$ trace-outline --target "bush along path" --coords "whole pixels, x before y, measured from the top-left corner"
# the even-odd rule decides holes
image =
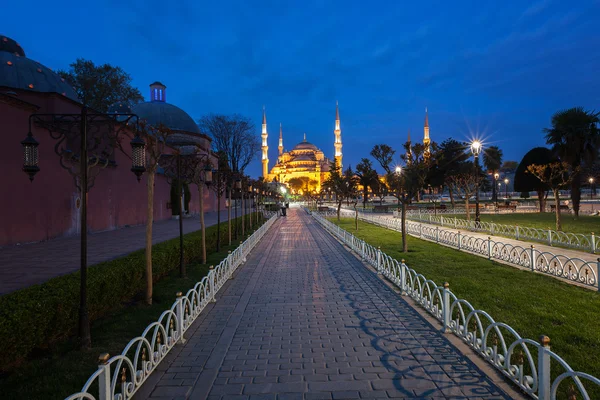
[[[73,336],[77,330],[79,287],[79,273],[54,278],[44,284],[34,286],[0,297],[0,355],[0,393],[8,398],[46,399],[64,397],[80,390],[82,385],[97,368],[99,353],[119,354],[132,337],[138,336],[146,326],[156,320],[175,301],[175,293],[190,288],[207,274],[209,265],[216,265],[237,247],[223,245],[220,252],[216,252],[217,226],[206,228],[207,264],[198,263],[201,257],[201,231],[184,235],[184,249],[185,261],[188,265],[186,278],[179,277],[179,238],[153,245],[153,274],[155,285],[152,306],[145,305],[143,301],[144,281],[144,249],[124,257],[96,265],[88,270],[88,303],[92,325],[92,348],[88,351],[79,351],[77,341]],[[227,224],[221,224],[221,243],[228,244]],[[261,214],[257,214],[260,225],[265,222]]]

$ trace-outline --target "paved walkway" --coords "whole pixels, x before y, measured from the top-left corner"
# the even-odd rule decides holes
[[[399,296],[328,234],[302,210],[290,209],[287,217],[280,219],[217,296],[217,303],[209,306],[186,334],[187,344],[176,347],[140,391],[137,398],[165,399],[336,399],[374,398],[465,399],[510,399],[491,380]]]
[[[79,270],[80,260],[80,237],[78,236],[63,237],[41,242],[16,246],[11,246],[0,248],[0,295],[8,293],[36,284],[42,283],[54,277],[71,273]],[[145,224],[131,227],[96,233],[88,234],[88,266],[111,260],[141,249],[145,248]],[[153,244],[159,243],[179,236],[179,220],[168,220],[155,222],[153,228]],[[191,217],[183,219],[183,228],[184,234],[201,229],[199,217]],[[205,222],[208,227],[217,224],[217,212],[211,212],[205,214]],[[225,221],[226,230],[227,210],[221,212],[221,222]],[[236,215],[232,207],[232,219]],[[238,209],[238,217],[242,211]]]

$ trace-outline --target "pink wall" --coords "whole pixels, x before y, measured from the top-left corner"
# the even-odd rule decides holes
[[[0,120],[2,124],[1,136],[4,145],[0,165],[0,246],[45,240],[64,235],[76,235],[79,229],[78,210],[75,205],[75,200],[79,195],[70,174],[60,166],[58,157],[53,150],[55,142],[44,129],[34,126],[31,131],[38,142],[40,170],[32,183],[21,169],[23,160],[21,143],[28,131],[28,118],[31,113],[79,113],[79,107],[61,96],[19,92],[18,98],[40,106],[39,110],[24,109],[0,102]],[[130,171],[132,161],[117,149],[115,155],[116,167],[108,167],[100,172],[88,196],[88,227],[90,231],[101,231],[131,225],[144,224],[146,217],[147,195],[146,173],[142,177],[141,182],[137,182],[136,176]],[[155,182],[154,207],[154,220],[171,219],[171,210],[165,207],[170,200],[170,188],[164,176],[157,174]],[[205,190],[205,211],[217,210],[214,192]],[[191,196],[190,209],[192,213],[198,213],[198,188],[194,185],[190,185]]]

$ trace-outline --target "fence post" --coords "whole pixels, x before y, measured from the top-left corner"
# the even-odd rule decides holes
[[[550,398],[551,381],[550,368],[551,364],[550,347],[550,337],[543,335],[540,338],[540,346],[538,352],[538,400],[549,400]]]
[[[212,264],[209,268],[209,273],[208,273],[210,289],[210,293],[211,301],[210,299],[211,304],[216,302],[215,294],[215,272],[214,267]]]
[[[458,218],[454,217],[454,228],[458,227],[457,226],[457,219]]]
[[[436,226],[436,243],[439,243],[439,228],[440,227]]]
[[[431,214],[429,214],[429,222],[431,225]]]
[[[442,308],[442,318],[443,326],[442,333],[450,333],[450,302],[449,283],[445,281],[443,285]]]
[[[381,253],[380,246],[378,246],[377,251],[377,274],[381,274]]]
[[[519,240],[519,227],[520,226],[516,225],[516,239]]]
[[[405,295],[407,294],[406,287],[406,272],[408,268],[405,264],[405,260],[403,258],[401,261],[401,295]]]
[[[365,241],[363,240],[361,240],[361,254],[362,260],[365,260]]]
[[[98,368],[102,370],[98,376],[99,390],[99,400],[108,400],[112,397],[111,394],[111,382],[110,365],[107,363],[110,358],[109,353],[104,353],[99,356],[98,361],[99,365]]]
[[[419,234],[422,239],[423,234],[422,231],[422,224],[419,224]]]
[[[231,250],[228,250],[228,255],[226,259],[227,267],[228,272],[229,270],[229,279],[234,279],[233,276],[233,270],[231,260]]]
[[[529,247],[531,247],[531,268],[532,272],[535,272],[535,266],[536,262],[535,255],[535,248],[533,244]]]
[[[593,231],[591,234],[591,243],[592,241],[591,248],[591,252],[594,253],[595,253],[596,249],[595,235]]]
[[[245,249],[244,242],[240,240],[240,245],[241,249],[242,259],[241,263],[245,263],[246,262],[246,258]]]
[[[490,234],[493,235],[494,235],[494,225],[493,221],[490,225]]]
[[[550,228],[548,228],[548,245],[551,246],[552,246],[552,232]]]
[[[441,225],[443,228],[444,224],[444,218],[442,215],[440,218],[441,222]]]
[[[599,280],[600,272],[600,258],[598,258],[597,261],[597,266],[596,279],[598,287],[598,291],[600,291],[600,278]]]
[[[458,240],[457,238],[457,244],[458,250],[461,250],[461,238],[460,231],[458,231],[457,236]]]
[[[492,237],[488,236],[488,259],[491,260],[492,256],[492,251],[491,238]]]
[[[177,329],[179,332],[180,337],[179,338],[179,343],[184,344],[185,340],[183,336],[184,324],[184,320],[185,316],[184,313],[183,300],[183,296],[182,292],[178,292],[176,293],[177,301],[176,311],[177,319]]]

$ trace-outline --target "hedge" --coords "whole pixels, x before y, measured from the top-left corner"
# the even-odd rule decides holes
[[[36,349],[44,349],[57,342],[77,333],[79,302],[80,272],[54,278],[42,284],[29,287],[0,297],[0,371],[4,371],[26,359]],[[121,258],[97,264],[88,269],[88,310],[91,322],[135,299],[145,288],[145,255],[142,249]],[[179,237],[153,245],[153,278],[155,282],[179,267]],[[184,259],[186,263],[201,260],[201,231],[195,231],[184,236]],[[207,252],[216,251],[217,226],[211,226],[206,229],[206,238]],[[227,221],[221,222],[221,243],[226,244],[228,239]]]

